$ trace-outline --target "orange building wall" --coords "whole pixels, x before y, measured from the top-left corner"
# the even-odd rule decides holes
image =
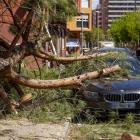
[[[90,0],[90,7],[88,8],[80,8],[82,9],[80,10],[85,12],[85,14],[89,14],[89,28],[85,29],[87,28],[83,28],[83,30],[84,32],[91,31],[92,23],[92,0]],[[81,31],[81,28],[78,28],[76,27],[77,25],[76,17],[73,17],[72,21],[68,21],[67,24],[67,29],[70,31]]]

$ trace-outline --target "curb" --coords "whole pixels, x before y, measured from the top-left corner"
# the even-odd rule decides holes
[[[69,129],[71,124],[71,118],[67,118],[66,121],[66,125],[65,129],[62,133],[62,138],[59,140],[67,140],[68,132]]]

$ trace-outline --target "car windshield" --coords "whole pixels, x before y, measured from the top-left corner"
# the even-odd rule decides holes
[[[139,75],[140,77],[140,64],[137,60],[133,59],[135,60],[131,60],[123,59],[117,60],[115,63],[114,60],[110,59],[108,60],[107,61],[107,65],[111,66],[113,63],[113,65],[117,65],[117,64],[122,68],[126,68],[124,69],[128,70],[129,74],[133,76]]]

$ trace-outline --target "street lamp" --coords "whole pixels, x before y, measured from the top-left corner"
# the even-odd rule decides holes
[[[83,16],[81,15],[85,15],[85,12],[81,11],[80,14],[82,19],[81,22],[82,23],[81,26],[81,48],[83,54],[82,46],[83,44]]]
[[[98,21],[97,19],[98,29],[98,40],[97,38],[98,46],[99,49],[99,11],[95,11],[98,13],[98,19],[97,17]]]
[[[98,29],[98,49],[99,47],[99,13],[102,9],[107,8],[112,8],[112,6],[110,5],[106,6],[108,7],[104,7],[100,9],[97,11],[96,11],[98,14],[98,19],[97,17],[98,21],[97,19]]]

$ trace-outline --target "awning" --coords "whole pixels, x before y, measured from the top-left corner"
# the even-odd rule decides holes
[[[77,41],[68,41],[67,40],[66,47],[79,47],[79,45]]]

